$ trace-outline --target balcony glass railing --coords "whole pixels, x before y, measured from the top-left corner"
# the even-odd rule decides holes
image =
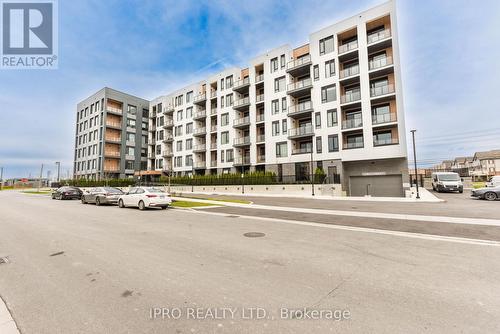
[[[193,118],[195,119],[199,118],[203,118],[206,117],[206,112],[205,110],[203,111],[199,111],[195,113],[194,112]]]
[[[250,80],[249,77],[246,77],[246,78],[236,81],[233,86],[233,90],[243,87],[250,84]]]
[[[218,111],[217,108],[211,108],[210,114],[213,115],[217,114]]]
[[[391,37],[391,31],[390,29],[386,29],[384,30],[372,33],[367,36],[367,40],[368,44],[371,44],[387,38]]]
[[[195,135],[200,134],[205,134],[206,132],[206,128],[204,127],[200,128],[197,128],[193,130],[193,134]]]
[[[248,116],[240,118],[234,120],[233,123],[234,126],[238,126],[243,125],[250,124],[250,117]]]
[[[293,115],[293,114],[311,110],[311,112],[313,108],[312,101],[306,101],[293,105],[291,105],[288,109],[288,113],[289,115]]]
[[[196,151],[205,151],[206,149],[206,144],[200,144],[193,146],[193,149],[191,150]]]
[[[352,41],[345,44],[340,45],[338,51],[339,54],[342,54],[347,52],[358,48],[358,41],[356,40],[354,41]]]
[[[256,95],[256,103],[259,103],[264,101],[264,94],[258,94],[260,95]]]
[[[233,142],[234,145],[245,145],[250,144],[250,137],[248,136],[244,137],[235,138]]]
[[[261,75],[257,75],[255,81],[257,83],[258,83],[264,80],[264,74],[259,74]]]
[[[362,127],[363,125],[362,119],[360,118],[354,118],[356,119],[351,119],[343,120],[342,123],[342,129],[348,129]]]
[[[340,70],[339,75],[340,79],[342,79],[357,75],[359,74],[359,65],[355,65],[342,69],[344,70]]]
[[[383,114],[372,114],[372,124],[374,125],[388,123],[397,121],[397,117],[396,113],[387,113]]]
[[[364,147],[363,138],[364,137],[357,137],[359,138],[355,141],[349,142],[345,142],[344,145],[344,149],[349,149],[362,148]]]
[[[211,91],[210,96],[212,98],[216,98],[217,96],[217,91]]]
[[[250,164],[250,156],[244,156],[242,157],[236,157],[234,160],[233,164],[236,165]]]
[[[206,168],[206,161],[201,161],[194,163],[193,167],[196,168]]]
[[[117,142],[121,142],[121,137],[117,136],[105,136],[105,140],[110,141]]]
[[[106,126],[110,127],[121,128],[121,126],[122,126],[120,122],[106,121]]]
[[[246,105],[250,103],[249,97],[244,97],[246,98],[242,98],[234,101],[233,107],[238,107]]]
[[[375,135],[374,138],[374,146],[379,146],[390,145],[399,144],[399,139],[397,138],[377,138]]]
[[[215,141],[212,142],[210,147],[211,147],[212,150],[215,149],[219,148],[218,147],[216,138]]]
[[[163,127],[169,127],[173,126],[173,119],[165,119]]]
[[[173,151],[169,150],[165,150],[164,152],[163,150],[162,156],[164,157],[168,157],[173,156]]]
[[[311,57],[310,55],[306,55],[295,60],[289,61],[287,64],[287,70],[290,70],[295,68],[300,67],[307,64],[311,62]]]
[[[384,95],[391,94],[395,92],[394,85],[392,84],[389,84],[385,85],[376,87],[372,87],[370,90],[370,93],[371,97],[375,97]]]
[[[105,151],[105,155],[108,156],[118,157],[120,156],[120,152],[118,151],[113,151],[107,150],[109,151]]]
[[[341,104],[353,102],[357,101],[361,99],[361,92],[359,91],[351,91],[353,92],[349,92],[346,94],[341,96],[340,102]]]
[[[257,163],[265,163],[266,160],[265,155],[258,155],[257,158]]]
[[[118,108],[119,107],[107,106],[107,110],[110,112],[120,114],[122,114],[122,109]]]
[[[369,60],[369,70],[372,70],[388,66],[393,64],[393,60],[391,56],[387,56],[382,58],[372,59]]]
[[[266,119],[265,118],[264,114],[257,114],[256,117],[256,122],[262,122]]]
[[[206,100],[206,93],[201,93],[203,94],[200,94],[194,97],[193,102],[200,102]]]
[[[211,132],[217,132],[218,128],[217,125],[212,125],[211,128]]]
[[[257,141],[258,143],[263,142],[265,142],[265,136],[264,134],[262,135],[257,135]]]
[[[289,137],[300,136],[305,136],[312,135],[314,134],[314,130],[312,126],[313,125],[308,125],[299,127],[295,128],[292,128],[288,130],[288,135]]]
[[[303,154],[310,154],[312,151],[312,144],[307,146],[298,148],[292,150],[292,155]]]
[[[217,160],[211,160],[210,166],[213,167],[217,167]]]
[[[308,79],[297,81],[299,82],[292,83],[287,86],[287,90],[290,91],[288,92],[300,89],[312,87],[312,81],[309,77]]]

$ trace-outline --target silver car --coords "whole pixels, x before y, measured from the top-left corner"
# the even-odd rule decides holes
[[[493,201],[499,199],[500,199],[500,186],[495,186],[497,187],[491,187],[476,189],[472,190],[471,196],[476,198],[490,200],[488,201]]]
[[[111,187],[99,187],[95,188],[91,188],[88,192],[84,192],[81,198],[81,202],[84,204],[90,203],[94,203],[98,206],[102,204],[117,204],[118,202],[119,196],[123,195],[123,193],[120,189]]]

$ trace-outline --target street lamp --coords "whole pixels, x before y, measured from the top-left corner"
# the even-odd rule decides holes
[[[0,190],[2,190],[3,184],[3,167],[0,167]]]
[[[312,196],[315,196],[314,183],[314,179],[313,162],[313,150],[311,145],[310,156],[311,174],[311,182],[312,192]]]
[[[54,163],[57,165],[57,181],[59,184],[60,180],[60,162],[58,161]]]
[[[416,154],[415,135],[416,130],[411,130],[410,132],[412,133],[413,149],[414,161],[415,179],[417,195],[416,193],[416,199],[420,199],[419,190],[418,180],[417,165]]]

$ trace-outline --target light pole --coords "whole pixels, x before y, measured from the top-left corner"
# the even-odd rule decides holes
[[[314,183],[314,179],[313,162],[313,153],[312,144],[311,146],[310,156],[311,174],[311,182],[312,192],[312,196],[315,196]]]
[[[191,163],[192,167],[191,180],[191,191],[193,194],[194,190],[194,162],[192,159]]]
[[[60,180],[60,162],[59,161],[57,162],[54,163],[57,165],[57,181],[59,184]]]
[[[413,149],[414,161],[415,177],[416,189],[417,193],[416,195],[416,199],[420,199],[419,192],[418,178],[417,165],[416,154],[415,135],[416,130],[411,130],[410,132],[412,133]]]
[[[0,167],[0,190],[2,190],[3,184],[3,167]]]
[[[40,192],[41,185],[42,181],[43,173],[43,163],[41,166],[39,179],[38,186],[38,192]]]

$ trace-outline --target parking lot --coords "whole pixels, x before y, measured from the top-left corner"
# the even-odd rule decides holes
[[[360,333],[372,332],[443,333],[458,327],[469,333],[499,332],[500,326],[500,248],[496,246],[434,238],[409,238],[405,236],[345,230],[318,226],[312,226],[233,215],[213,215],[198,211],[172,209],[143,211],[106,206],[83,205],[78,201],[56,201],[45,195],[32,195],[4,191],[0,195],[0,257],[9,257],[9,263],[0,265],[0,294],[7,304],[22,333],[143,333],[293,333],[350,331]],[[151,319],[151,308],[178,308],[184,310],[196,307],[204,309],[230,307],[240,312],[233,317],[193,319],[182,316],[178,319]],[[281,308],[304,308],[310,309],[349,310],[351,317],[340,321],[328,320],[280,319]],[[259,307],[267,312],[264,319],[242,319],[242,309]],[[350,221],[369,221],[353,217]],[[340,219],[332,215],[330,222]]]

